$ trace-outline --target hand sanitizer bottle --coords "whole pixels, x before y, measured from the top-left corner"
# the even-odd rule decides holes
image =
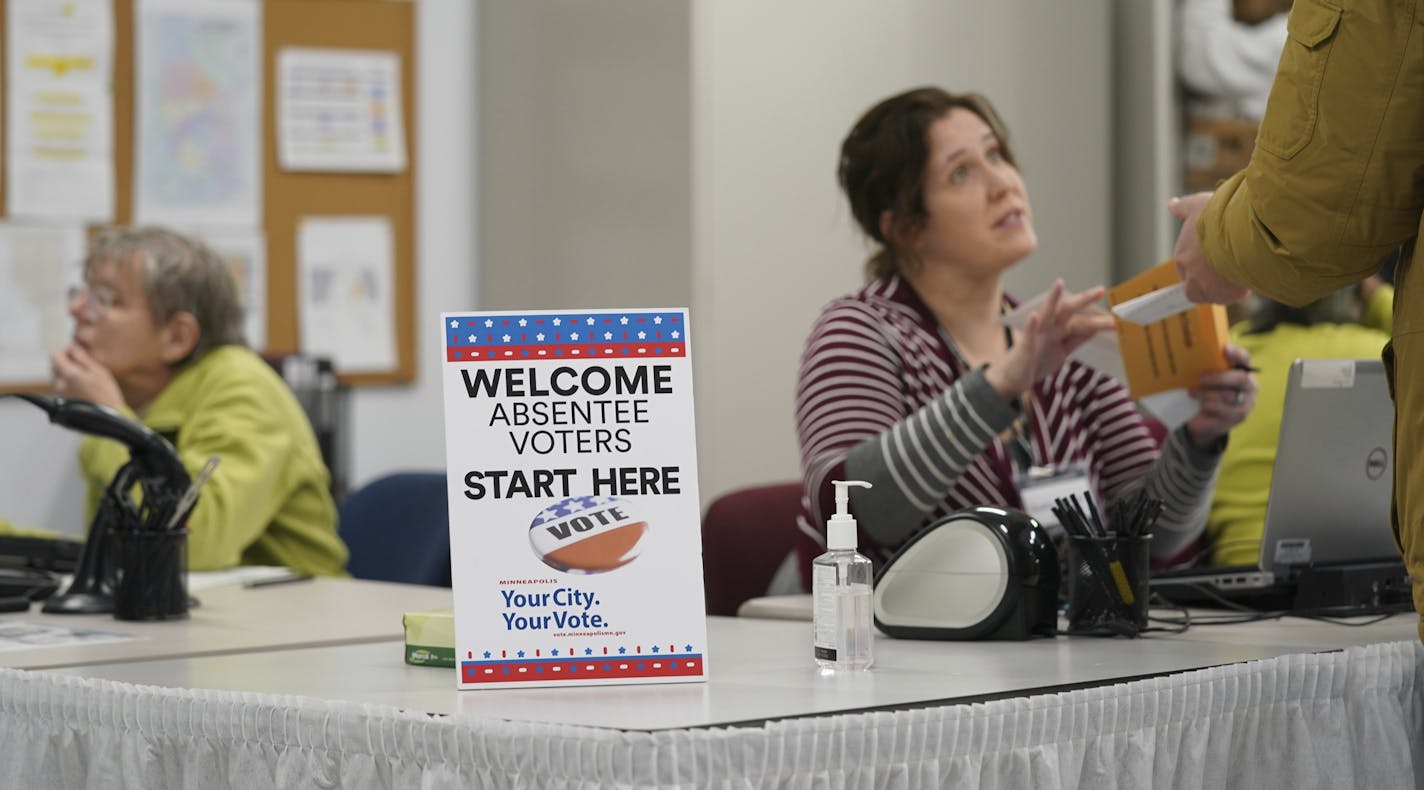
[[[857,525],[848,508],[848,486],[870,487],[869,483],[858,481],[834,481],[836,513],[827,522],[827,551],[813,561],[812,582],[814,605],[814,655],[819,666],[831,669],[867,669],[872,663],[873,622],[872,617],[872,562],[857,552]]]

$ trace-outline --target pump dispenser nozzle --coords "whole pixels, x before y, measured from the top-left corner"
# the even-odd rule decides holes
[[[857,522],[849,513],[849,487],[854,486],[872,488],[871,484],[863,481],[846,481],[836,480],[831,482],[835,489],[835,503],[836,511],[827,522],[827,548],[832,550],[857,549]]]

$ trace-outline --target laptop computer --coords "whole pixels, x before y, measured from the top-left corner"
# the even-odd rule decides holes
[[[1390,526],[1390,503],[1393,467],[1392,433],[1394,412],[1382,362],[1377,359],[1296,359],[1290,370],[1258,561],[1255,567],[1208,567],[1158,573],[1150,586],[1171,602],[1186,603],[1218,598],[1265,608],[1323,609],[1361,605],[1358,592],[1349,591],[1353,584],[1373,587],[1374,592],[1408,586]]]

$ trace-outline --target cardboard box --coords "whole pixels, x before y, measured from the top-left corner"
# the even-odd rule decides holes
[[[405,660],[406,664],[455,668],[455,650],[453,609],[408,612],[403,615],[403,623],[405,634]]]
[[[1249,163],[1256,139],[1258,123],[1242,118],[1217,118],[1203,117],[1189,114],[1184,140],[1185,187],[1188,192],[1214,189],[1219,182],[1235,174]]]
[[[1228,339],[1228,327],[1225,308],[1219,305],[1199,304],[1151,324],[1141,325],[1117,319],[1116,325],[1129,391],[1134,399],[1173,389],[1196,387],[1203,373],[1227,370],[1223,349]],[[1108,290],[1109,303],[1115,306],[1130,299],[1181,283],[1173,260],[1170,259]]]

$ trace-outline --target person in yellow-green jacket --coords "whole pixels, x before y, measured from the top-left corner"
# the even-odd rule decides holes
[[[1298,309],[1272,300],[1260,300],[1250,319],[1232,327],[1232,342],[1248,351],[1257,370],[1256,406],[1232,432],[1231,441],[1223,453],[1209,513],[1207,531],[1210,560],[1213,565],[1253,565],[1258,559],[1290,368],[1296,358],[1377,358],[1388,340],[1394,288],[1373,277],[1356,287],[1342,289]]]
[[[189,473],[195,476],[211,455],[221,459],[188,521],[188,563],[191,570],[215,570],[240,565],[283,565],[302,573],[342,575],[348,552],[337,534],[337,514],[329,488],[329,474],[311,426],[298,401],[274,370],[243,343],[241,308],[233,278],[223,261],[203,244],[166,230],[148,227],[111,230],[95,238],[84,264],[84,285],[70,290],[69,310],[76,323],[72,343],[51,355],[54,394],[92,401],[127,414],[172,441]],[[101,493],[128,458],[128,449],[109,438],[85,437],[78,459],[88,490],[91,518]]]
[[[1413,270],[1424,252],[1415,242],[1424,219],[1424,46],[1419,42],[1424,0],[1296,0],[1287,21],[1287,40],[1249,165],[1210,192],[1172,200],[1168,207],[1184,224],[1174,253],[1190,299],[1225,304],[1242,299],[1250,288],[1284,303],[1300,305],[1366,278],[1392,250],[1404,246],[1397,269],[1392,339],[1382,354],[1395,403],[1394,531],[1412,580],[1415,609],[1424,613],[1424,278]],[[1423,616],[1418,631],[1424,639]]]

